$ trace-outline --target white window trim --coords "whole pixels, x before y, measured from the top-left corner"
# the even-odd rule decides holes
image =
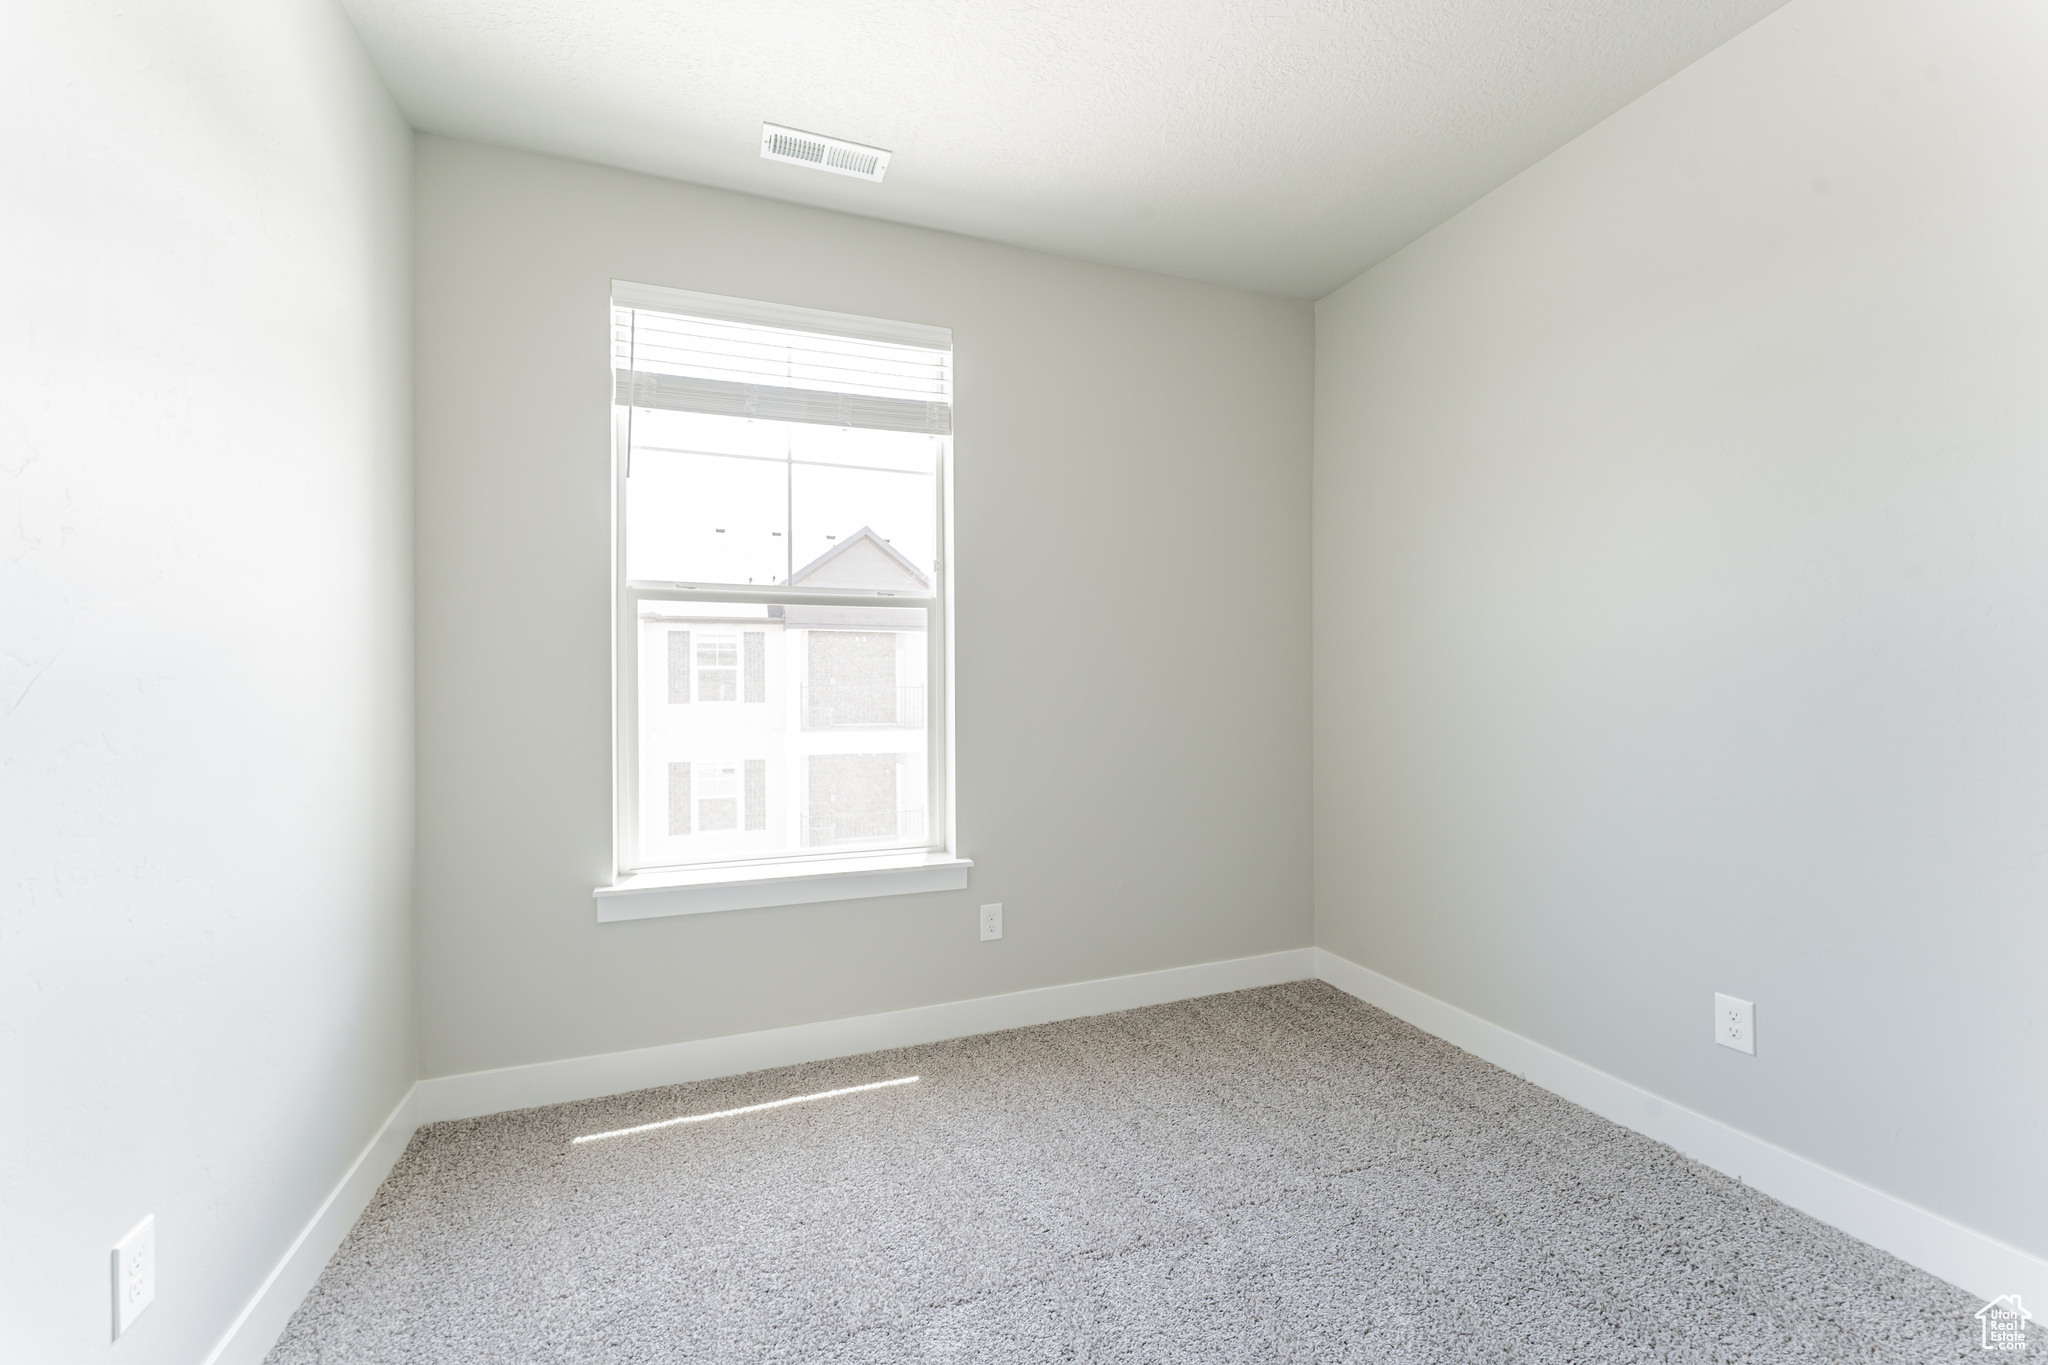
[[[625,574],[623,452],[615,420],[612,478],[614,494],[614,856],[611,882],[593,889],[598,922],[607,922],[964,889],[973,862],[959,855],[955,805],[953,515],[952,438],[945,440],[937,480],[940,543],[933,597],[835,590],[764,591],[732,585],[628,581]],[[926,847],[831,855],[797,854],[748,862],[712,863],[629,872],[624,869],[628,821],[637,820],[637,756],[629,756],[626,738],[637,710],[637,603],[649,597],[705,601],[832,605],[862,601],[927,610],[927,744],[939,750],[929,765]],[[922,344],[951,344],[948,329],[726,298],[614,280],[606,312],[621,304]],[[688,675],[693,698],[698,685],[694,640]]]

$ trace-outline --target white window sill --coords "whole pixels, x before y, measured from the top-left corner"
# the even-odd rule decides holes
[[[607,922],[743,909],[762,908],[966,888],[971,860],[925,851],[842,857],[805,863],[782,863],[697,869],[670,869],[621,877],[615,884],[594,889],[598,921]]]

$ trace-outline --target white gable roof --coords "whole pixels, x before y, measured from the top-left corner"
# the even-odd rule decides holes
[[[923,594],[931,592],[931,581],[915,565],[869,527],[865,527],[836,543],[832,548],[795,572],[790,579],[790,586],[857,588]]]

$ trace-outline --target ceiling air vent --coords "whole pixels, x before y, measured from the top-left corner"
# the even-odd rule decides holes
[[[892,154],[885,150],[771,124],[763,123],[761,152],[762,158],[786,162],[878,182],[884,178]]]

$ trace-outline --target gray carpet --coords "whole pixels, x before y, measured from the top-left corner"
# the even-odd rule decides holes
[[[1928,1361],[1981,1359],[1968,1295],[1321,984],[1311,982],[421,1129],[268,1358],[276,1365],[322,1362],[1017,1361]],[[580,1145],[576,1136],[914,1074],[909,1084]]]

